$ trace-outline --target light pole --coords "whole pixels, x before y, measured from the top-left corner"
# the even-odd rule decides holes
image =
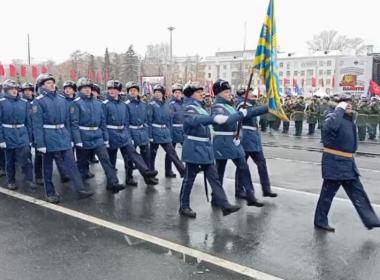
[[[167,87],[170,92],[171,92],[172,78],[173,59],[172,52],[172,33],[175,29],[175,27],[171,26],[169,26],[168,29],[170,32],[170,62],[169,77],[167,83],[168,81],[168,85]]]

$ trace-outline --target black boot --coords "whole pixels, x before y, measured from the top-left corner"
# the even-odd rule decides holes
[[[159,182],[157,178],[149,177],[144,177],[144,180],[147,185],[157,185]]]
[[[235,195],[236,198],[246,200],[247,198],[247,194],[244,192],[236,192]]]
[[[254,197],[253,193],[249,193],[251,194],[247,194],[247,204],[248,206],[263,207],[264,205],[264,204],[260,202]]]
[[[44,182],[42,178],[36,178],[35,181],[37,185],[43,185],[44,183]]]
[[[132,178],[134,177],[127,177],[126,180],[126,185],[131,186],[136,186],[139,184]]]
[[[335,229],[331,227],[328,225],[320,225],[314,224],[315,229],[320,230],[326,231],[329,232],[335,232]]]
[[[271,191],[267,192],[265,192],[263,193],[263,197],[269,197],[274,198],[278,196],[278,194]]]
[[[93,173],[89,172],[88,173],[82,176],[83,180],[85,180],[90,179],[95,177],[95,175]]]
[[[121,184],[117,183],[118,184],[113,184],[107,185],[106,189],[114,193],[117,193],[122,190],[125,189],[125,186]]]
[[[190,208],[180,208],[179,210],[179,214],[186,217],[191,218],[196,218],[196,212],[195,212]]]
[[[240,207],[236,205],[230,205],[230,204],[222,208],[222,210],[223,216],[227,216],[227,215],[231,214],[240,210]]]
[[[81,200],[79,199],[84,199],[89,197],[93,195],[94,193],[93,191],[89,190],[81,190],[77,192],[78,199]]]
[[[55,195],[48,196],[46,197],[46,201],[53,204],[58,204],[60,202],[60,198],[59,195],[55,194]]]
[[[145,178],[150,178],[155,177],[158,173],[158,171],[156,170],[147,170],[143,172],[142,171],[142,176]]]
[[[176,178],[176,174],[171,171],[166,173],[165,172],[165,177],[168,178]]]

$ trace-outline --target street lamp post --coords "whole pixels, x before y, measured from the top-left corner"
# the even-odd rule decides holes
[[[175,27],[171,26],[169,26],[168,29],[170,32],[170,62],[169,77],[167,82],[168,84],[167,88],[171,93],[172,77],[173,60],[172,51],[172,33],[175,29]]]

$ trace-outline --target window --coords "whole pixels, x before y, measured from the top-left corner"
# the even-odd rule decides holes
[[[323,74],[323,70],[319,70],[319,75],[322,76]]]
[[[208,66],[208,70],[211,70],[211,66]]]
[[[283,72],[281,71],[280,70],[279,74],[282,78],[283,75]]]
[[[319,64],[321,66],[323,66],[323,61],[320,61]]]
[[[331,66],[332,65],[332,61],[330,60],[327,61],[327,66]]]
[[[298,71],[294,71],[294,76],[298,76]]]
[[[225,65],[223,65],[223,69],[226,70],[227,68],[227,66]]]
[[[327,75],[331,75],[332,71],[331,73],[331,70],[327,70],[326,73]]]
[[[313,79],[309,78],[307,79],[306,80],[306,86],[311,86],[312,82],[312,80]]]
[[[211,73],[208,73],[208,78],[211,78]]]
[[[283,68],[283,62],[280,62],[279,65],[280,68]]]
[[[225,79],[226,79],[226,73],[224,73],[226,72],[222,73],[222,78]]]
[[[301,76],[305,76],[305,71],[303,69],[301,72]]]
[[[330,79],[326,79],[326,85],[330,85],[331,84],[331,80]]]
[[[309,76],[313,76],[314,74],[314,70],[310,69],[307,70],[307,75]]]
[[[286,71],[286,75],[288,78],[291,74],[290,73],[290,71]]]
[[[289,62],[286,66],[286,69],[290,69],[290,65]]]

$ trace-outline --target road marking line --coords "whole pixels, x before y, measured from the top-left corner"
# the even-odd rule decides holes
[[[194,258],[200,262],[202,261],[233,272],[258,280],[284,280],[278,277],[229,261],[195,249],[194,249],[145,233],[114,223],[89,215],[61,206],[49,203],[45,201],[0,187],[0,193],[46,208],[87,222],[101,226],[109,229],[159,246],[182,254],[184,259],[187,255]]]

